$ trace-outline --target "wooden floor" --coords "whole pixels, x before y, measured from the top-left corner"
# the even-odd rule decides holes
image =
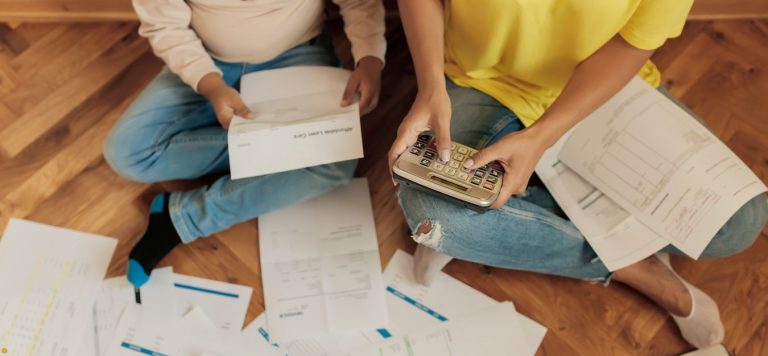
[[[14,29],[0,24],[0,231],[12,216],[111,236],[121,240],[108,275],[125,274],[126,255],[146,223],[147,199],[158,191],[198,187],[201,182],[170,182],[152,185],[138,184],[117,177],[103,161],[101,143],[112,124],[163,65],[150,52],[147,43],[136,36],[136,23],[104,24],[23,24]],[[549,331],[539,352],[543,355],[650,355],[677,354],[689,350],[670,318],[649,300],[616,283],[607,288],[575,280],[486,267],[466,262],[452,262],[445,271],[498,300],[512,300],[521,312],[548,326]],[[671,91],[702,117],[725,142],[766,181],[768,177],[768,21],[719,21],[690,23],[681,38],[671,41],[654,56]],[[415,80],[400,25],[393,21],[388,34],[390,44],[380,107],[363,121],[366,156],[359,165],[358,174],[369,178],[382,260],[385,264],[396,249],[414,250],[387,175],[385,153],[415,93]],[[751,249],[725,260],[695,262],[683,257],[674,261],[682,274],[718,300],[727,330],[726,347],[739,355],[768,355],[768,229]],[[250,221],[175,250],[162,263],[173,266],[177,272],[250,285],[255,291],[249,312],[248,321],[263,311],[256,221]],[[340,52],[348,53],[346,46],[340,46]]]

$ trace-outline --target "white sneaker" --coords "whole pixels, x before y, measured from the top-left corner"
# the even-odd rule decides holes
[[[684,339],[698,349],[702,349],[722,343],[725,334],[724,327],[720,318],[718,307],[715,301],[705,293],[696,287],[690,284],[678,275],[671,266],[669,255],[666,253],[657,253],[655,256],[667,267],[686,288],[691,295],[692,303],[691,313],[687,316],[678,316],[671,313],[670,314],[678,326]]]

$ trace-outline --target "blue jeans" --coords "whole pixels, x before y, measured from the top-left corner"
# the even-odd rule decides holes
[[[104,145],[104,154],[107,162],[120,175],[139,182],[154,182],[177,179],[193,179],[209,174],[224,174],[211,185],[193,190],[170,193],[169,208],[173,223],[183,242],[187,243],[225,229],[235,224],[321,194],[348,182],[354,173],[357,161],[348,161],[256,177],[236,180],[230,180],[226,130],[218,123],[212,106],[208,100],[197,93],[166,68],[154,79],[111,130]],[[338,66],[338,61],[330,45],[322,44],[322,37],[313,40],[289,50],[270,61],[257,64],[215,62],[223,73],[223,80],[229,85],[239,90],[241,76],[252,72],[301,65]]]
[[[501,209],[478,213],[416,189],[401,186],[399,193],[400,203],[416,242],[457,258],[497,267],[538,272],[594,281],[607,282],[611,274],[575,226],[566,217],[546,188],[537,179],[533,179],[525,195],[511,198]],[[458,86],[448,81],[448,91],[452,105],[451,135],[455,141],[477,148],[488,146],[507,134],[525,128],[514,113],[489,96],[474,89]],[[721,257],[733,254],[749,247],[757,237],[768,219],[768,206],[765,195],[761,194],[744,205],[720,230],[704,251],[702,257]],[[426,234],[416,234],[417,227],[424,222],[432,222],[432,231]],[[670,244],[663,251],[678,254],[683,254]]]

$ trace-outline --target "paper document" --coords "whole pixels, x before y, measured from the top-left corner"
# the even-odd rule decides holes
[[[321,196],[279,211],[264,215],[259,220],[259,236],[263,285],[268,328],[273,341],[280,343],[291,340],[325,335],[338,332],[377,328],[387,324],[387,317],[378,247],[367,182],[363,177]]]
[[[241,80],[241,93],[243,100],[257,117],[252,120],[235,117],[231,123],[228,135],[228,143],[231,177],[235,179],[280,172],[363,157],[362,139],[358,103],[342,108],[340,103],[350,72],[341,68],[318,66],[300,66],[256,72],[243,76]]]
[[[497,301],[442,272],[438,273],[431,286],[427,287],[418,283],[413,275],[413,257],[401,250],[397,250],[387,266],[384,273],[387,293],[387,304],[390,315],[390,325],[386,330],[391,334],[397,336],[409,335],[425,330],[432,330],[439,327],[446,321],[471,315],[498,305]],[[518,317],[524,334],[523,338],[528,348],[523,354],[534,354],[538,348],[546,332],[547,328],[519,313]]]
[[[560,160],[659,235],[693,258],[697,258],[725,222],[747,201],[766,190],[765,186],[751,170],[715,136],[693,117],[641,79],[635,77],[628,85],[579,124],[566,142],[559,154]]]
[[[557,157],[573,129],[544,153],[536,168],[536,172],[552,195],[568,217],[576,226],[609,270],[614,271],[637,262],[655,253],[670,243],[647,227],[616,203],[561,162]]]
[[[89,320],[92,316],[94,302],[118,240],[17,219],[11,219],[0,242],[0,311],[0,354],[9,356],[24,355],[43,355],[48,356],[71,355],[79,349],[84,331],[94,326]]]
[[[212,321],[217,328],[239,334],[243,326],[252,292],[251,287],[176,274],[173,277],[177,300],[177,311],[184,314],[195,308],[200,308]]]
[[[88,335],[84,338],[95,338],[96,354],[103,355],[107,352],[119,322],[126,308],[130,305],[135,304],[135,294],[134,287],[124,276],[104,280],[93,307],[93,336]],[[176,318],[176,300],[172,286],[173,280],[173,271],[171,267],[155,268],[149,281],[141,288],[142,302],[141,308],[144,312],[154,314],[159,317],[168,318]]]
[[[184,317],[176,318],[158,318],[153,315],[144,313],[139,305],[133,304],[126,309],[116,332],[119,336],[112,345],[107,355],[132,356],[142,355],[165,356],[250,356],[254,355],[265,356],[284,356],[274,346],[264,343],[246,333],[234,333],[219,328],[211,318],[199,307],[192,308]]]
[[[476,355],[491,356],[525,355],[528,346],[523,339],[523,333],[518,319],[518,315],[511,303],[501,303],[486,308],[473,314],[447,321],[434,328],[423,329],[401,337],[396,337],[373,346],[369,346],[350,352],[349,356],[441,356],[445,355],[460,356],[472,356]]]
[[[270,346],[281,355],[300,356],[332,356],[343,355],[349,351],[363,346],[377,343],[386,339],[381,333],[387,333],[383,328],[376,331],[371,330],[335,333],[329,336],[294,340],[279,344],[271,342],[268,334],[266,323],[265,314],[260,314],[243,332],[250,339],[255,339],[262,345]]]

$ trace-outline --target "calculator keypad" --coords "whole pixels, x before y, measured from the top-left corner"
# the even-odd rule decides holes
[[[496,162],[486,165],[475,170],[470,170],[463,167],[464,161],[478,151],[452,143],[451,147],[452,151],[450,161],[444,162],[438,159],[436,145],[431,135],[423,134],[418,137],[417,141],[410,150],[410,153],[419,157],[421,165],[427,167],[434,171],[458,181],[474,185],[486,190],[492,191],[499,182],[499,178],[502,170],[501,166]]]

